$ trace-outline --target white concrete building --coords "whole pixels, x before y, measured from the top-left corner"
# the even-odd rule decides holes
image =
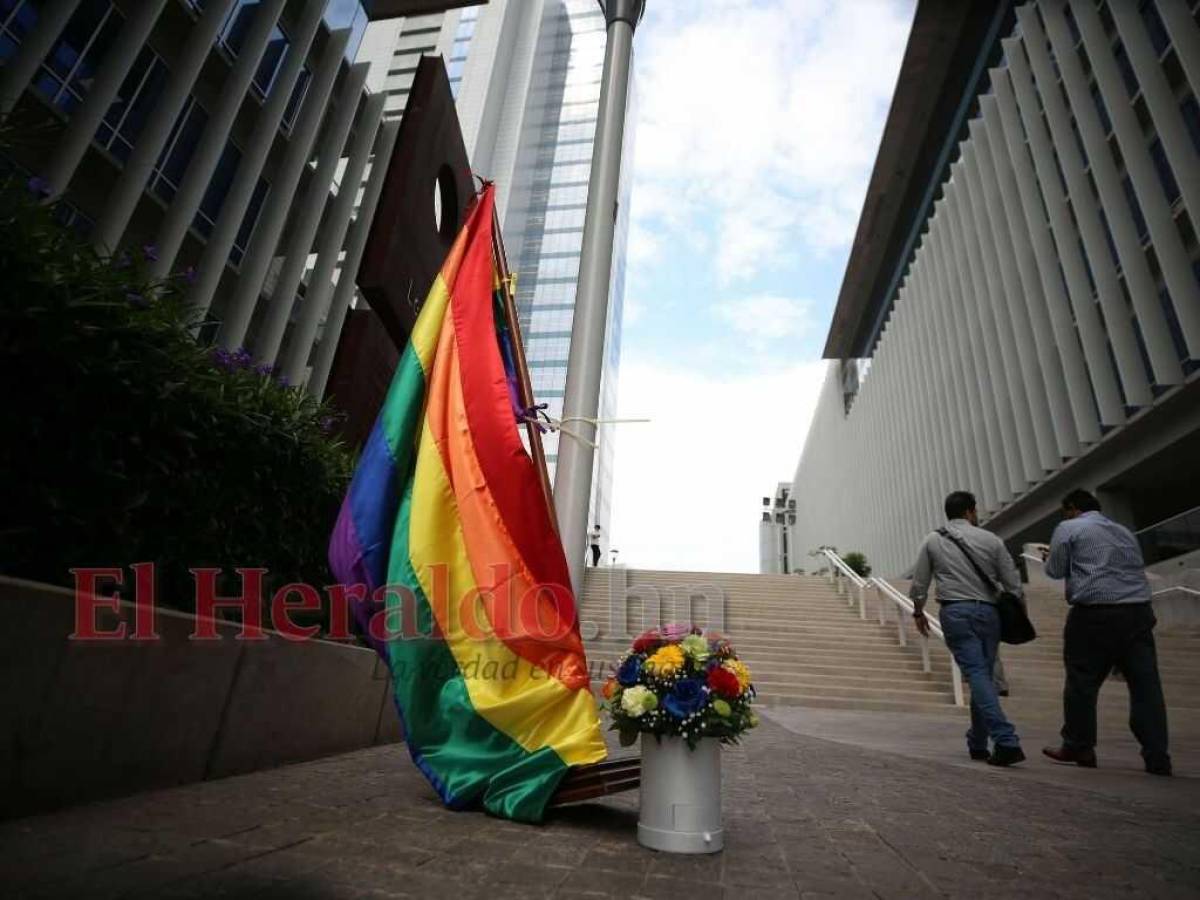
[[[793,483],[806,500],[795,530],[801,549],[826,544],[863,549],[882,576],[908,571],[922,536],[942,521],[942,499],[954,488],[975,492],[984,524],[1013,544],[1048,538],[1062,496],[1075,486],[1096,489],[1107,512],[1140,532],[1150,563],[1200,547],[1195,511],[1200,501],[1200,244],[1200,28],[1193,0],[1039,0],[1018,5],[996,1],[973,4],[920,3],[825,351],[832,363]]]
[[[788,574],[804,570],[803,562],[792,555],[793,541],[792,533],[797,520],[795,499],[790,496],[791,482],[779,482],[773,497],[763,497],[762,502],[761,520],[759,524],[760,574]]]

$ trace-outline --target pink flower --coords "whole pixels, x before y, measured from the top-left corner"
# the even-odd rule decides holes
[[[662,632],[662,638],[669,642],[677,642],[692,633],[692,626],[680,623],[672,623],[663,627]]]

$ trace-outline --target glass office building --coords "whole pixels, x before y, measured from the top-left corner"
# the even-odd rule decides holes
[[[535,397],[553,417],[561,417],[606,37],[604,15],[593,0],[565,0],[545,3],[505,222],[506,241],[511,265],[518,274],[517,300]],[[634,104],[630,102],[624,162],[620,187],[599,417],[612,419],[616,410],[628,227]],[[602,549],[607,554],[615,428],[607,426],[600,428],[593,481],[592,523],[600,525]],[[548,463],[553,478],[559,442],[572,438],[549,433],[545,438]]]

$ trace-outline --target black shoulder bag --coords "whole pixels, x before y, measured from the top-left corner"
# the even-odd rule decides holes
[[[1015,595],[1007,591],[985,572],[966,543],[944,527],[937,530],[938,534],[952,541],[963,554],[981,580],[996,595],[997,601],[996,605],[1001,621],[1001,641],[1010,644],[1023,644],[1036,639],[1036,631],[1021,600]]]

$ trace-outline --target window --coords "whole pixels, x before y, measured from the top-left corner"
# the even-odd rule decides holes
[[[1081,34],[1077,22],[1073,13],[1069,7],[1065,7],[1063,11],[1071,36],[1072,44],[1078,44],[1081,40]]]
[[[1084,245],[1082,239],[1079,239],[1079,248],[1080,256],[1083,262],[1090,289],[1090,294],[1095,297],[1098,293],[1089,259]]]
[[[1105,213],[1101,208],[1100,216],[1109,249],[1114,264],[1117,268],[1121,267],[1119,258],[1111,230]]]
[[[360,0],[327,0],[323,20],[330,32],[349,27],[352,31],[343,57],[351,62],[357,54],[367,23],[366,13]]]
[[[1166,156],[1160,139],[1156,138],[1149,148],[1150,155],[1168,202],[1173,205],[1180,195],[1180,191],[1174,175]]]
[[[1123,44],[1118,44],[1114,53],[1114,57],[1126,87],[1128,93],[1131,98],[1136,95],[1139,89],[1139,85],[1133,70],[1126,51]]]
[[[146,46],[141,52],[119,90],[116,98],[105,115],[96,135],[96,141],[123,162],[127,161],[134,145],[152,110],[158,101],[165,86],[169,71],[158,55]]]
[[[0,62],[4,62],[13,54],[36,23],[39,16],[39,4],[26,0],[0,0]]]
[[[1075,119],[1071,119],[1071,126],[1072,132],[1081,158],[1085,167],[1089,164],[1089,159]]]
[[[1144,242],[1148,234],[1147,225],[1145,219],[1129,176],[1125,175],[1122,182],[1126,197],[1131,210],[1136,228],[1139,241]]]
[[[239,266],[251,238],[265,199],[269,192],[269,184],[260,177],[254,191],[230,253],[230,262]]]
[[[1159,299],[1177,357],[1181,361],[1187,360],[1189,355],[1185,339],[1174,304],[1166,287],[1162,287],[1159,293]]]
[[[149,189],[168,203],[174,196],[190,161],[194,149],[202,134],[208,119],[207,113],[192,97],[188,102],[178,117],[152,175]]]
[[[1142,0],[1139,7],[1139,11],[1155,50],[1161,56],[1171,42],[1165,26],[1160,16],[1153,0]]]
[[[1181,112],[1189,133],[1197,152],[1200,153],[1200,107],[1194,94],[1190,94],[1181,102]]]
[[[277,26],[273,29],[252,82],[252,86],[264,98],[270,91],[288,48],[288,40],[281,30]]]
[[[75,109],[86,95],[98,68],[125,20],[107,0],[84,0],[68,22],[61,36],[51,49],[34,78],[33,86],[53,104],[68,112]]]
[[[255,17],[261,9],[261,4],[255,0],[239,0],[229,13],[217,39],[218,46],[234,59],[240,54]],[[251,85],[253,90],[261,99],[269,94],[284,60],[289,46],[289,41],[285,33],[276,25],[272,29]]]
[[[306,65],[299,74],[283,116],[282,123],[285,131],[290,130],[308,89],[311,79],[311,72]]]
[[[1112,124],[1105,104],[1097,85],[1094,82],[1091,87],[1091,94],[1102,125],[1103,133],[1107,136],[1112,130]]]
[[[234,179],[242,154],[235,144],[230,141],[226,145],[214,170],[197,212],[193,225],[205,238],[209,237]]]

